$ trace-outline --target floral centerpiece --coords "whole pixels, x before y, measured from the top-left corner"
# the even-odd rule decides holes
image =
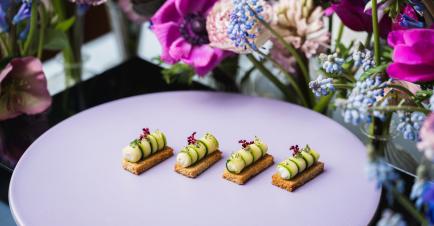
[[[427,0],[373,0],[369,1],[355,0],[318,1],[308,0],[214,0],[202,1],[180,0],[167,0],[151,19],[151,27],[162,47],[161,61],[173,66],[167,74],[198,75],[202,77],[215,74],[215,70],[225,65],[225,61],[233,57],[250,61],[252,66],[241,78],[241,83],[253,70],[257,70],[283,94],[285,100],[322,112],[329,108],[335,108],[342,113],[345,122],[362,126],[371,139],[367,146],[369,158],[368,175],[385,188],[390,202],[397,200],[411,216],[421,224],[434,223],[433,186],[429,181],[434,153],[433,120],[434,101],[432,83],[434,79],[434,56],[428,49],[434,46],[434,32],[433,28],[434,2]],[[414,141],[425,156],[419,167],[410,197],[404,195],[404,182],[399,175],[383,158],[385,143],[378,139],[388,135],[395,130],[406,139]],[[387,209],[377,225],[406,225],[405,219],[399,214]],[[366,40],[354,40],[348,45],[342,42],[344,28],[366,33]],[[336,37],[331,37],[333,14],[341,20]],[[308,65],[311,60],[318,62],[319,67],[313,69]],[[397,121],[397,128],[391,127],[391,121]]]

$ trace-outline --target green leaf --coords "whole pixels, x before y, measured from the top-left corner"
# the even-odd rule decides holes
[[[416,101],[421,102],[429,98],[433,95],[433,90],[420,90],[418,91],[417,91],[415,95],[416,97]]]
[[[172,65],[170,68],[164,69],[162,71],[163,77],[166,82],[166,83],[171,84],[175,83],[186,84],[190,85],[192,83],[192,79],[195,74],[195,72],[193,68],[192,68],[188,65],[180,63]]]
[[[68,47],[69,43],[68,42],[68,38],[67,36],[63,31],[55,29],[47,29],[46,38],[44,46],[45,49],[52,50],[61,50]]]
[[[384,73],[389,64],[383,64],[378,66],[377,66],[370,69],[366,71],[361,75],[360,80],[364,80],[370,76],[376,74]]]
[[[55,29],[58,30],[65,32],[70,29],[75,22],[76,20],[76,18],[74,16],[70,18],[60,22],[56,24]]]

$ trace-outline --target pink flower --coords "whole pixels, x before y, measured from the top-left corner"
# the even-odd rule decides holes
[[[434,49],[434,29],[411,29],[409,30],[400,30],[391,32],[388,37],[388,44],[395,49],[392,56],[393,62],[387,69],[387,72],[390,77],[411,82],[425,82],[434,81],[434,55],[430,50]]]
[[[372,17],[368,11],[365,11],[365,4],[366,4],[364,0],[342,0],[337,3],[333,3],[326,11],[326,14],[330,14],[334,12],[338,15],[344,24],[351,29],[355,31],[363,31],[372,32]],[[381,18],[379,25],[380,27],[380,35],[385,38],[386,38],[391,28],[391,20],[386,16],[380,17],[384,13],[380,11],[384,9],[380,4],[379,10],[379,18]]]
[[[227,50],[237,53],[243,54],[252,52],[252,48],[245,48],[245,46],[236,46],[230,38],[228,34],[228,28],[230,25],[231,19],[231,15],[234,11],[235,8],[232,0],[219,0],[212,8],[207,18],[207,22],[206,26],[209,34],[210,45],[216,48]],[[249,29],[250,35],[254,36],[251,41],[255,46],[259,47],[264,45],[268,41],[272,34],[258,21],[254,23],[251,29]],[[262,7],[263,11],[259,15],[266,21],[271,21],[273,10],[272,6],[265,1],[261,0],[257,0],[257,4]],[[250,22],[255,16],[249,16],[245,23]]]
[[[434,160],[434,115],[432,112],[425,120],[419,132],[420,140],[417,145],[417,148],[424,153],[424,154],[430,161]]]
[[[47,89],[47,82],[43,71],[41,62],[37,59],[32,57],[26,57],[22,58],[14,58],[0,73],[0,120],[10,119],[22,114],[27,114],[31,115],[40,113],[47,109],[51,104],[51,97]]]
[[[324,12],[321,7],[310,4],[306,4],[302,1],[298,0],[282,0],[274,5],[275,18],[272,24],[273,27],[287,42],[291,44],[308,58],[310,58],[320,53],[325,52],[330,40],[330,35],[326,29],[323,19]],[[295,60],[293,57],[279,41],[272,37],[273,47],[271,50],[271,56],[280,64],[291,73],[296,73],[295,66]]]
[[[180,61],[193,67],[200,76],[205,75],[220,63],[225,57],[230,55],[230,52],[214,48],[209,45],[208,33],[206,29],[206,17],[211,8],[217,0],[168,0],[157,12],[151,19],[153,24],[152,28],[162,46],[162,53],[161,58],[165,63],[173,64]]]

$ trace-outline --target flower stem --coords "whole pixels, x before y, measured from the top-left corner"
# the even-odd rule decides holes
[[[38,24],[37,25],[38,13],[38,6],[39,2],[37,1],[33,1],[32,3],[31,10],[30,25],[30,29],[26,40],[24,44],[23,53],[23,55],[30,55],[29,50],[34,40],[35,36],[35,32],[37,28]],[[41,33],[43,33],[42,30]]]
[[[265,54],[260,51],[255,51],[259,54],[266,59],[272,62],[273,64],[274,65],[279,68],[280,71],[284,74],[299,97],[302,102],[303,106],[308,107],[310,107],[310,103],[308,103],[305,97],[301,91],[298,85],[294,79],[294,76],[289,74],[285,68],[284,70],[284,67],[271,57],[269,55]]]
[[[4,39],[2,34],[0,34],[0,46],[2,57],[3,58],[5,58],[9,56],[10,54],[10,50],[8,49],[7,40]]]
[[[313,110],[320,113],[325,113],[325,111],[327,108],[330,102],[334,95],[333,94],[329,94],[329,95],[321,97],[315,104]]]
[[[350,84],[333,84],[334,87],[338,89],[350,89],[354,88],[354,85]]]
[[[424,217],[414,206],[410,201],[394,188],[391,189],[391,190],[394,195],[396,199],[401,205],[403,207],[416,219],[423,225],[425,226],[429,225],[427,220]]]
[[[45,31],[47,23],[46,16],[46,10],[44,4],[41,4],[40,11],[40,24],[41,26],[39,34],[39,39],[37,53],[37,58],[41,58],[43,53],[43,49],[45,40]]]
[[[250,6],[248,6],[254,14],[255,18],[268,30],[270,31],[272,35],[276,37],[279,42],[285,47],[294,58],[296,62],[300,68],[303,75],[306,81],[310,80],[308,71],[307,67],[304,62],[303,59],[294,47],[289,43],[284,40],[284,38],[265,21],[257,15],[257,13]]]
[[[262,72],[262,74],[270,80],[284,95],[286,100],[289,101],[291,101],[292,97],[291,93],[289,91],[286,86],[282,83],[260,62],[251,54],[247,54],[247,58],[253,63],[258,70]]]
[[[425,114],[429,114],[430,112],[430,110],[424,108],[413,106],[388,106],[386,107],[372,107],[368,110],[372,111],[377,110],[379,111],[390,112],[400,111],[401,110],[409,112],[421,112]]]
[[[365,40],[365,43],[364,44],[366,48],[370,49],[370,46],[372,37],[372,33],[370,32],[369,31]]]
[[[339,46],[341,43],[342,38],[344,29],[344,24],[341,22],[339,26],[338,35],[336,39],[335,48],[336,51],[339,47]]]
[[[374,41],[374,61],[377,66],[380,65],[380,51],[379,32],[378,22],[377,5],[377,0],[372,0],[372,22]]]

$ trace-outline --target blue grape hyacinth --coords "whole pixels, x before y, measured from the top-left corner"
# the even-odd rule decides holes
[[[320,54],[319,58],[322,64],[322,68],[326,71],[324,72],[335,74],[341,74],[343,70],[342,66],[344,62],[344,59],[338,57],[337,53],[336,53],[328,55],[324,54]]]
[[[379,158],[369,162],[368,163],[365,169],[369,180],[373,180],[376,181],[377,188],[379,189],[383,186],[386,190],[386,198],[390,205],[393,201],[393,194],[391,191],[392,188],[395,188],[398,192],[402,193],[405,188],[405,184],[399,175],[390,165],[386,163],[384,159]]]
[[[363,71],[366,71],[370,69],[375,66],[375,61],[374,63],[373,55],[372,51],[371,51],[367,49],[362,49],[364,50],[358,50],[354,52],[353,52],[352,56],[351,56],[354,61],[354,66],[357,68],[361,67]]]
[[[256,13],[260,18],[263,18],[259,15],[264,11],[263,6],[259,2],[259,0],[232,0],[233,6],[234,4],[234,9],[231,13],[230,18],[230,22],[228,28],[227,33],[233,44],[238,48],[240,47],[246,49],[251,48],[254,50],[258,49],[254,41],[257,35],[256,36],[255,26],[258,22],[255,16]]]
[[[398,111],[398,115],[399,121],[397,128],[397,130],[401,132],[404,138],[405,139],[413,141],[417,141],[419,137],[419,131],[426,116],[423,113],[419,112],[414,112],[410,113],[406,112]]]
[[[332,82],[333,82],[332,78],[323,78],[322,74],[321,76],[320,74],[317,79],[310,82],[309,84],[309,88],[312,89],[313,93],[317,96],[326,96],[335,91],[335,88]]]
[[[384,83],[379,76],[372,78],[368,78],[363,81],[357,81],[355,87],[351,91],[346,101],[345,105],[343,105],[343,113],[344,119],[346,123],[352,123],[353,125],[357,125],[363,122],[368,124],[371,120],[371,116],[373,115],[380,118],[384,116],[382,112],[377,111],[373,111],[372,115],[369,111],[369,108],[374,106],[385,107],[388,103],[388,101],[383,99],[384,95]]]

